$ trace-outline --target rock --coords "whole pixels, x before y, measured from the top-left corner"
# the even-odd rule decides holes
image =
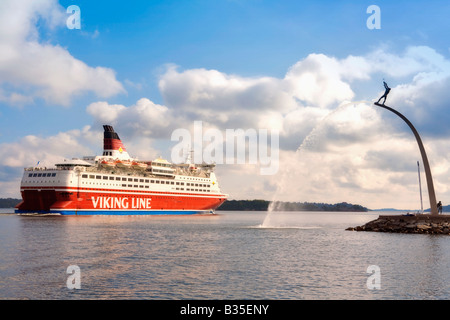
[[[377,219],[369,222],[364,225],[360,226],[347,228],[346,230],[355,231],[391,232],[404,233],[427,234],[441,234],[450,235],[450,215],[446,216],[439,215],[441,216],[417,215],[419,216],[410,216],[406,217],[402,216],[381,216]]]

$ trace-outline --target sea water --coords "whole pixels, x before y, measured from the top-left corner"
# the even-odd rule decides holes
[[[21,216],[13,214],[6,208],[0,216],[0,299],[250,299],[434,299],[450,299],[450,293],[450,237],[446,236],[345,231],[346,227],[361,225],[378,217],[379,212],[272,212],[271,225],[262,227],[267,212],[218,211],[218,215],[175,216]],[[377,265],[379,286],[375,289],[368,285],[373,269]],[[79,288],[71,286],[76,266]]]

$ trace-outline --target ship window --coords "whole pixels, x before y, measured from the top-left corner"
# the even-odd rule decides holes
[[[177,182],[176,181],[176,185],[179,185],[181,183]],[[177,188],[177,190],[178,190],[178,189]]]
[[[135,177],[134,182],[138,182],[138,178],[137,180]]]
[[[94,179],[96,177],[93,175],[89,175],[89,178]]]
[[[116,181],[120,181],[122,179],[120,177],[116,177],[115,179]]]
[[[172,180],[171,185],[174,185],[174,182]]]
[[[156,180],[156,183],[159,184],[161,182],[158,180]]]
[[[149,188],[149,186],[147,185],[145,185],[145,188]]]
[[[128,178],[128,181],[133,181],[133,179],[132,178]]]
[[[134,185],[134,188],[138,188],[138,185]]]
[[[180,184],[184,186],[184,182],[180,182],[182,183]]]
[[[155,183],[155,180],[151,180],[151,183]]]
[[[38,177],[41,177],[43,175],[40,173],[39,172]]]
[[[83,174],[82,177],[83,178],[88,178],[88,175],[87,174]]]
[[[127,178],[123,177],[122,176],[122,181],[127,181]]]
[[[139,179],[139,182],[144,182],[144,179]]]
[[[184,190],[184,188],[181,188],[181,190]]]
[[[109,180],[114,180],[114,178],[115,177],[111,176],[110,175]]]
[[[96,176],[96,179],[101,179],[103,177],[100,176]]]
[[[28,177],[32,177],[33,174],[31,173],[29,173]]]
[[[132,185],[128,184],[128,187],[132,187]]]
[[[146,178],[145,183],[149,183],[149,180],[147,179]]]
[[[108,180],[108,176],[103,176],[103,178],[104,180]]]
[[[122,187],[126,187],[127,185],[126,184],[122,184]]]

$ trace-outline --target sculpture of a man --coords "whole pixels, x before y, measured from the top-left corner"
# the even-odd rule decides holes
[[[384,104],[386,100],[387,96],[389,93],[391,89],[391,87],[390,89],[385,81],[383,81],[383,82],[385,89],[385,93],[381,96],[377,102],[379,104],[381,99],[385,98],[384,99],[382,104],[384,105]]]

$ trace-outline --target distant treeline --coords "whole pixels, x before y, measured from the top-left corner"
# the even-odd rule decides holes
[[[351,204],[344,202],[335,204],[319,203],[297,202],[275,202],[272,207],[274,211],[340,211],[365,212],[370,210],[360,205]],[[271,202],[264,200],[228,200],[216,210],[231,211],[267,211]],[[13,208],[22,201],[20,199],[6,198],[0,198],[0,208]]]
[[[337,211],[366,212],[370,210],[362,206],[343,202],[334,204],[301,202],[281,202],[277,201],[272,206],[272,210],[277,211]],[[228,200],[216,210],[233,211],[267,211],[271,202],[264,200]]]
[[[22,201],[20,199],[6,198],[0,198],[0,208],[12,208],[14,207]]]

